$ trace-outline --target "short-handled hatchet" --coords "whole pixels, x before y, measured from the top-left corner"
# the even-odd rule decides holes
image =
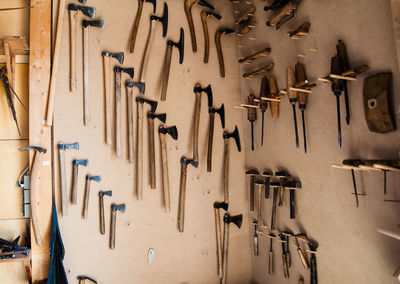
[[[97,20],[91,20],[93,21],[84,20],[82,21],[83,33],[83,85],[84,107],[84,125],[88,125],[91,119],[90,110],[90,94],[89,71],[89,28],[91,27],[104,28],[104,19],[99,19]]]
[[[225,69],[223,56],[221,42],[222,35],[227,34],[231,34],[235,32],[233,29],[225,28],[220,28],[216,31],[215,36],[215,41],[217,52],[219,62],[220,74],[223,79],[225,76]]]
[[[193,167],[198,168],[198,161],[193,159],[189,159],[185,157],[182,157],[180,162],[181,164],[180,185],[179,199],[178,216],[178,229],[181,234],[184,230],[184,224],[185,204],[186,188],[187,170],[187,166],[190,165],[195,166]]]
[[[83,219],[87,219],[88,208],[90,193],[90,188],[91,182],[92,180],[98,182],[102,181],[101,180],[101,176],[92,176],[88,174],[87,176],[86,174],[86,182],[83,207],[82,215]]]
[[[224,221],[224,226],[223,247],[223,271],[221,283],[225,284],[227,280],[227,274],[228,254],[229,233],[229,225],[230,223],[234,223],[238,228],[241,228],[243,218],[242,214],[234,216],[232,216],[227,213],[226,212],[223,219]]]
[[[214,210],[215,219],[216,233],[217,255],[217,260],[218,270],[217,270],[219,278],[222,278],[223,267],[222,256],[222,229],[221,224],[220,209],[224,209],[226,212],[228,209],[228,203],[222,202],[214,202],[214,206],[213,204]]]
[[[146,82],[146,78],[148,67],[149,60],[152,47],[155,35],[154,29],[155,31],[157,24],[157,22],[161,22],[163,27],[163,37],[165,38],[167,34],[168,22],[168,7],[167,3],[164,2],[163,14],[162,17],[157,16],[155,15],[151,15],[150,18],[150,28],[144,53],[143,58],[140,77],[140,81],[145,82]]]
[[[151,190],[156,188],[156,176],[155,157],[155,151],[154,130],[154,119],[158,119],[163,123],[167,122],[166,121],[166,113],[159,114],[151,113],[153,112],[148,112],[147,116],[148,126],[148,140],[149,162],[149,173]]]
[[[96,7],[83,6],[70,3],[68,7],[70,19],[70,91],[74,91],[77,89],[76,68],[76,28],[77,24],[78,12],[81,11],[86,17],[94,18],[96,11]]]
[[[110,75],[111,63],[111,58],[115,58],[122,65],[124,61],[124,52],[117,53],[113,53],[108,51],[103,51],[102,53],[103,61],[104,87],[105,109],[105,138],[106,144],[111,145],[111,116],[112,112],[111,105]]]
[[[74,149],[79,150],[79,144],[80,143],[76,142],[72,144],[66,144],[60,143],[58,144],[60,172],[60,180],[61,202],[61,208],[62,216],[66,215],[67,213],[67,183],[66,179],[65,158],[65,150],[67,150]]]
[[[143,9],[144,2],[148,2],[152,3],[153,7],[153,13],[155,13],[156,9],[156,0],[138,0],[138,6],[136,18],[135,20],[131,38],[130,49],[130,53],[133,53],[134,51],[136,40],[138,30],[141,17]]]
[[[211,85],[209,85],[205,88],[202,88],[200,84],[196,84],[194,88],[195,98],[194,124],[193,131],[193,158],[195,161],[199,161],[198,147],[200,119],[201,105],[201,96],[203,92],[206,93],[208,102],[208,108],[212,107],[213,103],[213,96],[212,92]]]
[[[114,85],[115,91],[115,149],[117,158],[122,156],[121,127],[121,96],[122,74],[123,72],[129,75],[130,78],[133,78],[134,74],[134,68],[123,68],[119,66],[115,66],[114,68],[115,78],[115,87]]]
[[[82,160],[78,160],[74,159],[72,164],[73,164],[72,184],[71,197],[71,204],[77,204],[77,193],[78,175],[78,167],[81,166],[85,166],[85,168],[88,164],[88,160],[86,159]]]
[[[87,279],[89,281],[90,281],[96,284],[98,283],[97,281],[90,277],[84,275],[81,275],[77,276],[78,281],[79,279],[79,284],[85,284]]]
[[[204,62],[204,63],[208,63],[209,57],[210,44],[208,27],[207,20],[208,16],[212,16],[218,20],[222,19],[221,15],[211,11],[206,11],[206,10],[201,12],[201,17],[204,34],[205,40]]]
[[[167,42],[167,47],[165,60],[163,78],[162,77],[162,82],[161,101],[165,101],[166,99],[168,84],[170,72],[171,64],[172,53],[173,47],[174,47],[178,48],[179,52],[179,63],[181,64],[183,63],[184,55],[184,32],[183,28],[180,28],[180,38],[178,42],[173,42],[175,41],[169,40]]]
[[[232,138],[235,140],[238,151],[241,152],[241,146],[238,127],[236,125],[234,131],[230,133],[226,131],[225,130],[223,134],[224,144],[224,200],[227,204],[229,201],[229,169],[230,143],[229,139]]]
[[[99,199],[100,221],[100,230],[101,234],[105,234],[105,223],[104,206],[104,196],[112,196],[112,191],[110,190],[106,191],[99,191]]]
[[[207,172],[211,172],[212,170],[212,156],[213,146],[214,126],[215,116],[216,112],[219,115],[223,130],[225,127],[225,113],[224,104],[222,103],[221,107],[218,109],[211,107],[209,109],[209,124],[208,141],[207,162]]]
[[[250,184],[249,197],[250,211],[254,211],[254,207],[255,201],[254,203],[255,185],[255,179],[259,174],[259,172],[258,171],[254,169],[249,169],[251,170],[246,171],[246,175],[250,177]]]
[[[116,212],[119,211],[122,213],[124,213],[126,209],[126,205],[125,204],[115,205],[117,204],[112,204],[111,207],[111,214],[110,233],[110,249],[114,249],[115,247],[115,241],[116,223]]]
[[[179,139],[178,138],[178,131],[176,126],[169,127],[161,126],[160,125],[159,132],[161,148],[161,154],[162,172],[163,188],[164,204],[166,212],[170,212],[170,192],[169,181],[168,164],[167,153],[166,134],[168,134],[175,140]]]
[[[31,169],[30,188],[30,199],[31,207],[30,205],[31,213],[30,211],[33,229],[35,236],[36,242],[38,246],[42,246],[43,242],[42,236],[39,224],[37,213],[37,205],[36,194],[39,188],[40,183],[40,179],[39,172],[43,156],[48,150],[41,147],[35,146],[30,146],[17,149],[21,151],[25,150],[32,149],[36,152],[35,157],[33,161]]]

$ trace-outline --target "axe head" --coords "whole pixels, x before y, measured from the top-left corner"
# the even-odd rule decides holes
[[[102,181],[101,180],[101,176],[92,176],[88,174],[87,176],[86,174],[86,180],[92,180],[98,182]]]
[[[26,146],[28,147],[18,148],[19,151],[29,150],[27,149],[32,149],[39,152],[44,153],[48,152],[47,151],[47,149],[37,146]]]
[[[111,206],[111,210],[114,211],[119,211],[123,213],[125,212],[126,206],[125,204],[115,205],[117,204],[112,204]]]
[[[176,126],[168,127],[160,126],[159,131],[160,134],[168,134],[175,140],[179,139],[178,138],[178,131]]]
[[[68,10],[71,11],[80,11],[85,15],[91,18],[95,18],[94,17],[96,13],[96,8],[94,7],[84,6],[73,4],[72,3],[68,5]]]
[[[98,283],[97,281],[87,276],[82,275],[78,275],[80,276],[77,276],[77,278],[79,281],[84,280],[82,281],[88,280],[96,284]]]
[[[282,185],[282,187],[290,189],[301,189],[302,187],[301,182],[293,180],[289,180],[285,182]]]
[[[163,37],[166,37],[168,28],[168,7],[167,3],[164,2],[163,13],[162,17],[160,17],[153,15],[150,18],[151,21],[156,20],[161,22],[163,26]]]
[[[198,3],[199,5],[209,8],[210,10],[214,10],[215,8],[210,4],[206,1],[202,0],[199,0]]]
[[[137,87],[142,95],[146,94],[145,93],[145,83],[143,82],[137,82],[127,81],[126,80],[125,85],[128,88]]]
[[[73,149],[79,150],[79,144],[80,143],[76,142],[72,144],[65,144],[59,143],[58,146],[58,150],[62,150]]]
[[[226,212],[223,219],[225,224],[233,223],[239,228],[240,228],[242,224],[243,216],[242,214],[233,216],[231,216],[227,213]]]
[[[290,177],[290,174],[286,171],[277,171],[276,173],[275,171],[275,176],[279,178],[286,178]]]
[[[209,108],[212,107],[213,103],[213,96],[211,87],[210,83],[206,88],[202,88],[200,84],[196,84],[194,88],[194,93],[200,93],[205,92],[207,95],[208,102],[208,106]]]
[[[114,72],[117,73],[123,72],[127,74],[132,78],[134,77],[134,68],[124,68],[119,66],[115,66],[114,68]]]
[[[225,113],[224,104],[222,103],[221,107],[218,109],[213,108],[209,108],[209,113],[217,113],[220,117],[221,122],[223,130],[225,127]]]
[[[149,2],[153,4],[153,13],[157,12],[156,11],[156,0],[139,0],[140,3],[140,1],[145,2]]]
[[[158,104],[158,102],[156,101],[151,100],[143,98],[144,97],[136,97],[136,102],[141,104],[146,103],[151,107],[151,108],[150,112],[154,113],[156,111]]]
[[[178,42],[173,42],[175,41],[169,40],[167,41],[167,45],[172,46],[170,45],[177,47],[179,51],[179,63],[181,64],[183,63],[184,55],[184,32],[183,28],[180,28],[180,38]]]
[[[82,24],[83,28],[88,28],[86,27],[90,26],[101,28],[104,28],[104,19],[99,19],[95,20],[82,20]]]
[[[122,52],[118,53],[114,53],[107,51],[103,51],[102,54],[103,57],[110,57],[110,56],[116,59],[117,59],[120,64],[123,64],[124,60],[124,53]]]
[[[246,175],[250,176],[254,176],[259,175],[259,172],[258,171],[254,169],[249,169],[251,170],[246,171]]]
[[[198,161],[192,160],[194,159],[189,159],[185,157],[182,157],[180,163],[185,166],[190,165],[195,166],[193,167],[198,168]]]
[[[110,191],[99,191],[99,196],[102,197],[106,195],[107,196],[112,196],[112,190],[108,190]]]
[[[228,203],[224,202],[214,202],[213,207],[216,209],[221,209],[221,208],[225,210],[226,211],[227,211],[229,206]]]
[[[147,118],[154,120],[154,119],[158,119],[162,122],[165,123],[166,121],[166,113],[157,114],[150,112],[147,114]]]
[[[78,165],[83,166],[88,166],[88,160],[86,159],[82,160],[78,160],[77,159],[73,160],[73,165],[76,166],[80,166]]]
[[[237,126],[235,126],[235,130],[231,133],[224,131],[223,136],[224,139],[234,138],[239,152],[241,152],[241,146],[239,132]]]

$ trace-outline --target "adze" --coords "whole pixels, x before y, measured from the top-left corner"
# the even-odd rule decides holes
[[[222,239],[222,231],[221,224],[220,209],[224,209],[226,212],[228,209],[228,203],[222,202],[214,202],[213,206],[214,208],[215,221],[216,231],[217,254],[218,274],[220,278],[222,278],[223,268],[223,264],[222,257],[223,259],[222,250],[222,244],[223,246]]]
[[[215,114],[218,114],[220,118],[221,122],[222,129],[226,128],[225,127],[225,110],[223,102],[221,106],[221,107],[217,109],[212,107],[209,107],[209,126],[208,141],[207,162],[207,172],[211,172],[212,170],[212,159],[213,143]]]
[[[130,53],[133,53],[134,51],[136,40],[138,30],[141,17],[141,16],[143,9],[144,2],[148,2],[152,3],[153,7],[153,13],[155,13],[156,9],[156,0],[138,0],[138,8],[136,18],[135,20],[131,38],[130,51]]]
[[[217,30],[215,34],[215,42],[218,56],[220,72],[221,77],[224,78],[225,76],[225,69],[223,55],[222,51],[221,42],[222,35],[227,34],[231,34],[235,32],[233,29],[225,28],[221,28]]]
[[[204,34],[205,40],[204,60],[204,63],[208,63],[209,57],[210,44],[208,27],[207,22],[207,20],[208,16],[212,16],[218,20],[222,19],[221,15],[211,11],[202,11],[201,13],[201,17]]]

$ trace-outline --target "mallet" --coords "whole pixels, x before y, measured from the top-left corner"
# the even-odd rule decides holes
[[[224,144],[224,202],[228,203],[229,201],[229,168],[230,148],[230,143],[229,139],[233,138],[235,140],[238,151],[241,152],[241,148],[239,132],[239,131],[236,125],[234,131],[230,133],[226,131],[225,130],[223,134]]]
[[[101,234],[105,234],[105,223],[104,206],[104,196],[112,196],[112,191],[110,190],[108,191],[99,191],[98,196],[99,194],[99,199],[100,221],[100,230]]]
[[[88,164],[88,160],[86,159],[82,160],[78,160],[74,159],[72,164],[73,164],[72,184],[71,200],[71,204],[77,204],[77,192],[78,174],[78,170],[79,166],[85,166],[85,168]]]
[[[122,213],[124,213],[126,209],[126,205],[125,204],[115,205],[117,204],[112,204],[111,207],[111,214],[110,233],[110,249],[114,249],[115,247],[115,241],[116,223],[116,212],[119,211]]]
[[[83,219],[87,219],[88,208],[90,193],[90,188],[91,182],[92,180],[98,182],[102,181],[101,180],[101,176],[92,176],[88,174],[87,176],[86,174],[86,182],[85,191],[83,208],[82,215]]]
[[[215,114],[217,113],[219,115],[221,122],[222,129],[226,128],[225,127],[225,110],[223,102],[221,106],[218,110],[217,108],[209,107],[209,124],[208,141],[207,162],[207,172],[211,172],[212,170],[212,161],[213,143]]]
[[[224,209],[226,212],[228,209],[228,203],[222,202],[214,202],[214,206],[213,204],[214,210],[215,219],[216,233],[217,252],[217,256],[218,274],[221,279],[222,277],[223,270],[222,253],[222,231],[221,224],[220,209]]]

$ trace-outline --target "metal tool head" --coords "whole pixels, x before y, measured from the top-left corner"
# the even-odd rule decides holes
[[[343,164],[346,165],[354,166],[355,167],[359,167],[360,165],[364,165],[364,162],[362,160],[356,159],[345,159],[347,160],[343,160]]]
[[[301,182],[293,180],[289,180],[285,181],[282,185],[282,187],[289,189],[301,189],[302,187]]]
[[[225,128],[225,110],[223,102],[221,106],[221,107],[217,109],[215,108],[209,108],[209,113],[216,113],[220,116],[222,127],[223,128]]]
[[[128,81],[125,82],[125,86],[128,88],[137,87],[142,95],[146,94],[145,93],[145,83],[143,82],[133,82],[128,80]]]
[[[86,28],[90,26],[94,27],[103,28],[104,28],[104,19],[99,19],[95,20],[82,20],[82,24],[83,28]]]
[[[162,17],[159,17],[155,15],[152,15],[150,18],[151,21],[153,21],[153,20],[161,22],[163,26],[163,37],[166,37],[168,28],[168,7],[167,3],[164,2],[163,14]]]
[[[142,104],[147,103],[151,108],[150,112],[154,113],[156,111],[158,104],[158,102],[156,101],[151,100],[141,97],[136,97],[136,102]]]
[[[311,252],[311,253],[315,253],[317,251],[318,245],[316,242],[312,241],[308,241],[308,246]]]
[[[180,28],[180,38],[178,43],[174,44],[174,46],[178,48],[179,52],[179,63],[182,64],[184,59],[184,32],[183,28]]]
[[[58,150],[63,150],[74,149],[79,150],[79,144],[80,143],[76,142],[71,144],[66,144],[58,143]]]
[[[270,182],[270,187],[273,188],[280,188],[280,182],[277,182],[273,181],[275,182]]]
[[[68,10],[71,11],[80,11],[85,15],[91,18],[94,18],[96,13],[96,8],[94,7],[84,6],[73,4],[72,3],[68,5]]]
[[[185,157],[181,157],[180,163],[185,166],[190,165],[195,166],[193,167],[198,168],[199,162],[192,159],[189,159]]]
[[[293,232],[289,231],[290,230],[286,230],[282,232],[283,235],[287,237],[293,237],[294,236]]]
[[[219,28],[216,32],[216,38],[217,36],[220,37],[224,34],[228,34],[235,33],[235,30],[234,29],[226,28]]]
[[[107,196],[112,196],[112,190],[107,190],[109,191],[99,191],[99,195],[100,197]]]
[[[224,223],[230,224],[228,223],[233,223],[239,228],[240,228],[242,224],[243,216],[242,214],[238,215],[232,216],[227,213],[224,213],[224,219],[223,217]]]
[[[251,169],[247,171],[246,170],[246,175],[249,176],[254,176],[259,175],[259,172],[255,169]]]
[[[120,212],[124,213],[126,209],[126,205],[125,204],[115,205],[117,204],[112,204],[111,206],[111,210],[114,211],[120,211]]]
[[[101,181],[101,176],[97,175],[99,176],[93,176],[88,174],[87,176],[86,174],[86,180],[94,181],[99,182]]]
[[[96,284],[98,283],[98,282],[90,277],[83,275],[79,275],[78,277],[77,275],[77,278],[79,281],[84,280],[82,281],[87,280],[88,280]]]
[[[234,138],[235,141],[239,152],[241,152],[241,145],[240,140],[239,131],[237,126],[235,126],[235,130],[231,133],[224,131],[223,136],[224,139]]]
[[[103,51],[102,54],[103,57],[112,57],[116,59],[117,59],[120,64],[123,64],[124,60],[124,53],[122,52],[117,53],[113,53],[108,51]]]
[[[275,171],[275,176],[279,178],[286,178],[290,177],[290,174],[286,171],[277,171],[276,173]]]
[[[194,93],[201,93],[203,92],[207,94],[208,104],[209,109],[213,104],[213,96],[212,89],[210,83],[206,88],[202,88],[200,84],[196,84],[194,88]]]
[[[87,0],[78,0],[80,3],[85,4],[86,4]]]
[[[114,68],[114,72],[117,73],[123,72],[127,74],[132,78],[134,77],[134,68],[124,68],[119,66],[115,66]]]
[[[209,8],[211,10],[215,10],[215,8],[210,4],[206,1],[202,0],[198,0],[197,3],[202,6]]]
[[[147,118],[154,120],[154,119],[158,119],[162,122],[165,123],[166,121],[166,113],[157,114],[150,112],[147,114]]]
[[[88,166],[88,159],[79,160],[75,159],[73,161],[73,165],[76,166]]]
[[[214,17],[218,20],[219,20],[223,17],[221,15],[215,12],[211,11],[202,11],[203,14],[204,12],[206,16],[210,16],[210,15]]]
[[[153,13],[157,12],[156,11],[156,0],[140,0],[137,2],[141,2],[139,1],[144,2],[148,2],[153,4]]]
[[[18,148],[19,151],[23,151],[25,150],[32,149],[39,152],[44,153],[48,152],[47,151],[47,149],[37,146],[28,146],[26,147]]]
[[[221,208],[225,210],[226,211],[227,211],[229,206],[228,203],[224,202],[214,202],[213,207],[216,209],[221,209]]]
[[[168,134],[175,140],[179,139],[178,138],[178,131],[176,126],[169,127],[161,126],[160,125],[159,132],[161,134]]]
[[[273,176],[273,172],[271,171],[264,171],[261,175],[264,177],[268,177],[269,178]]]

